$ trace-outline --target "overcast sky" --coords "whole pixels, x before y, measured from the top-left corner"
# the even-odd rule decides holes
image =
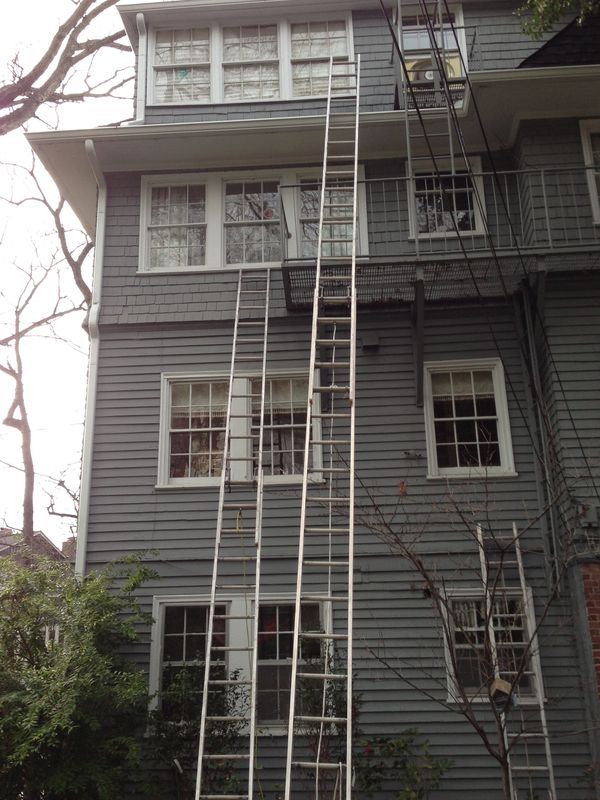
[[[56,492],[54,483],[47,477],[60,478],[64,473],[69,486],[76,489],[79,477],[87,363],[87,338],[81,329],[82,313],[61,321],[56,327],[59,341],[47,331],[30,339],[24,349],[25,386],[33,437],[34,459],[38,476],[35,501],[35,528],[43,531],[58,543],[69,535],[69,521],[47,515],[48,491],[56,493],[58,510],[72,511],[67,495]],[[15,208],[0,201],[0,339],[12,322],[11,304],[22,280],[21,269],[37,263],[47,264],[57,246],[49,214],[39,204],[27,203]],[[0,32],[0,84],[9,76],[7,65],[16,53],[25,67],[30,66],[44,50],[59,22],[72,12],[73,6],[69,0],[22,0],[5,7]],[[17,431],[0,424],[0,525],[21,527],[22,483],[20,437]],[[58,120],[53,112],[43,114],[45,121],[54,128],[82,128],[112,122],[132,116],[131,102],[92,100],[61,109]],[[32,193],[20,171],[4,166],[9,162],[29,165],[32,156],[21,132],[15,132],[1,139],[0,195],[20,198]],[[95,61],[94,72],[99,75],[132,61],[132,57],[123,57],[109,51]],[[0,373],[0,421],[5,416],[12,398],[13,382]],[[119,29],[120,21],[115,8],[103,15],[102,26],[105,32]],[[40,306],[47,304],[55,293],[55,287],[49,287]],[[44,129],[42,122],[33,121],[29,130]],[[77,220],[72,215],[70,225],[77,227]],[[70,285],[66,274],[62,286]]]

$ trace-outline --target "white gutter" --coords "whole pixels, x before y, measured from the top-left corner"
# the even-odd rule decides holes
[[[106,183],[98,161],[93,139],[86,139],[84,148],[98,187],[92,291],[92,298],[88,318],[88,328],[90,339],[90,345],[84,430],[79,510],[77,532],[77,543],[75,563],[75,574],[81,577],[85,574],[91,483],[97,385],[99,341],[99,322],[104,254],[106,215]]]

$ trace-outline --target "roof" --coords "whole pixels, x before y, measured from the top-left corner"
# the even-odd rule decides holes
[[[581,25],[576,18],[572,21],[540,47],[536,52],[529,56],[520,64],[519,68],[584,65],[600,64],[600,12],[587,17]]]
[[[65,554],[46,536],[40,531],[34,532],[33,551],[40,555],[44,555],[57,560],[62,560],[66,558]],[[22,545],[22,538],[20,533],[9,528],[0,528],[0,557],[6,556],[11,554],[18,550]]]

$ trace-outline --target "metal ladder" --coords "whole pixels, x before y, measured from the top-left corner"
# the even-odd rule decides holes
[[[355,410],[357,195],[360,57],[354,62],[330,62],[317,256],[311,337],[310,365],[296,593],[285,789],[284,798],[289,800],[299,780],[314,779],[315,799],[324,793],[335,800],[351,798],[353,561]],[[324,619],[320,630],[307,630],[302,619],[302,605],[319,604]],[[342,744],[336,760],[329,758],[332,739]],[[320,652],[315,664],[306,665],[306,651],[316,652]],[[345,631],[333,632],[333,617],[341,623],[346,619]],[[312,752],[307,750],[306,735],[310,731],[316,744]],[[316,451],[322,456],[310,459]]]
[[[437,0],[435,16],[439,21],[438,30],[427,28],[434,76],[432,92],[436,99],[446,107],[446,120],[442,123],[437,115],[432,116],[422,112],[427,110],[427,104],[422,109],[418,91],[415,92],[412,80],[405,67],[403,46],[402,0],[397,0],[396,14],[397,16],[393,60],[398,85],[402,99],[407,157],[407,174],[411,198],[417,198],[416,176],[419,170],[419,162],[424,166],[423,171],[429,174],[446,171],[455,174],[455,147],[453,129],[454,124],[450,109],[451,98],[445,76],[440,75],[440,64],[446,64],[444,17],[442,0]],[[420,254],[421,245],[418,234],[418,214],[416,206],[412,208],[414,235],[414,242],[417,258]],[[436,194],[442,196],[447,195],[443,187],[437,187]],[[436,35],[441,41],[441,47],[436,39]]]
[[[254,791],[257,688],[257,656],[263,487],[263,453],[267,344],[270,286],[270,270],[259,268],[240,271],[237,293],[225,428],[225,433],[207,633],[195,800],[252,800]],[[240,749],[235,752],[211,752],[211,729],[229,723],[241,726],[243,735],[235,737]],[[240,788],[234,793],[226,787],[215,787],[211,773],[223,766],[235,768]],[[234,651],[243,651],[247,656],[244,674],[230,675],[227,671],[227,654]],[[247,624],[247,642],[229,642],[225,635],[231,619]],[[244,615],[231,615],[226,599],[233,593],[245,596]],[[240,688],[247,697],[243,707],[234,708],[227,700],[228,692]],[[256,400],[260,400],[260,419],[257,431],[252,423],[258,417]],[[259,378],[261,383],[260,393],[251,388]],[[245,479],[247,483],[236,486],[236,481]],[[247,482],[252,476],[255,484]]]
[[[520,537],[517,526],[513,523],[511,536],[499,536],[478,526],[477,532],[488,629],[494,675],[511,683],[510,701],[505,712],[501,714],[504,742],[507,751],[511,792],[513,800],[527,800],[531,797],[545,797],[549,800],[556,800],[557,796],[545,708],[545,699],[533,603],[526,579]],[[500,644],[508,650],[512,641],[519,645],[523,640],[520,631],[524,632],[529,646],[527,663],[523,664],[521,659],[513,658],[509,670],[499,663],[498,651],[500,630],[502,638]]]

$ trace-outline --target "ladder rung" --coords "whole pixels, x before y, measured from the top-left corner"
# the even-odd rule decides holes
[[[206,760],[245,760],[249,759],[250,755],[248,754],[205,754],[201,757]]]
[[[336,717],[316,716],[300,715],[296,715],[294,719],[305,722],[311,722],[335,724],[347,724],[347,717]]]
[[[322,346],[341,346],[339,345],[348,346],[351,344],[351,340],[346,338],[340,339],[324,339],[320,338],[316,340],[316,344]]]
[[[344,567],[349,566],[349,561],[331,560],[310,560],[306,560],[303,562],[305,566],[314,566],[337,567],[337,566]]]
[[[349,474],[349,467],[320,467],[318,468],[314,468],[314,471],[318,473],[322,472],[331,473],[344,473]]]
[[[245,321],[240,320],[239,322],[238,320],[238,326],[264,326],[264,320],[243,320]]]
[[[252,646],[230,645],[226,646],[224,645],[222,646],[213,646],[212,650],[221,652],[232,651],[243,651],[245,652],[254,650]]]
[[[348,602],[348,596],[332,595],[303,595],[302,599],[307,601],[318,602]],[[221,649],[219,648],[212,648],[215,649]]]
[[[251,556],[219,556],[219,561],[228,562],[242,562],[255,561],[257,556],[253,555]]]
[[[305,679],[333,680],[347,680],[347,675],[340,673],[309,673],[297,672],[297,677]]]
[[[249,800],[248,795],[240,794],[200,794],[198,796],[199,800]]]
[[[234,528],[221,528],[221,533],[224,534],[252,535],[256,534],[255,533],[255,529],[241,528],[240,529]]]
[[[316,318],[318,323],[329,324],[342,324],[346,323],[350,324],[352,322],[352,318],[349,316],[320,316]]]
[[[350,368],[350,362],[344,361],[337,362],[333,361],[315,361],[315,367],[321,367],[325,368],[327,367]]]
[[[313,413],[312,416],[313,419],[347,419],[351,417],[351,412],[340,412],[332,413],[326,412],[328,413]],[[325,362],[318,362],[321,363],[327,363]]]
[[[548,766],[543,766],[539,765],[533,766],[534,765],[527,766],[515,765],[511,765],[511,771],[516,772],[548,772],[549,770]]]
[[[252,503],[240,502],[241,503],[225,502],[223,504],[223,509],[228,510],[256,510],[257,506],[256,502]]]
[[[534,733],[513,733],[507,732],[507,737],[515,739],[545,739],[547,735],[542,732]]]
[[[346,765],[342,762],[338,763],[321,762],[303,761],[293,761],[291,766],[293,766],[305,769],[313,769],[317,770],[321,769],[328,770],[333,770],[344,769]]]
[[[324,386],[317,387],[313,387],[313,392],[322,394],[331,393],[346,393],[350,391],[350,387],[348,386],[338,385],[333,384]]]
[[[321,633],[301,632],[299,637],[304,639],[327,640],[334,640],[338,641],[347,640],[348,636],[345,634],[333,634]]]
[[[244,716],[240,715],[222,716],[214,716],[206,716],[206,721],[224,722],[233,721],[240,722],[249,721],[249,717]]]
[[[241,620],[254,619],[254,615],[216,615],[216,613],[213,617],[214,619],[225,620]]]
[[[225,686],[228,685],[252,685],[252,681],[248,680],[222,679],[224,680],[214,680],[210,679],[208,683],[211,685]]]
[[[319,439],[317,440],[311,440],[311,445],[321,446],[330,445],[334,446],[337,445],[351,445],[351,439]]]
[[[238,354],[236,354],[235,358],[237,361],[252,362],[262,361],[263,359],[262,355],[257,356]]]
[[[255,584],[218,584],[217,589],[222,591],[237,590],[253,590],[256,588]]]
[[[319,496],[311,495],[306,498],[307,502],[314,502],[335,504],[337,505],[346,504],[350,502],[350,497],[335,497]]]
[[[341,535],[345,535],[349,534],[349,528],[337,527],[309,526],[305,527],[305,533],[314,534],[324,534]]]

